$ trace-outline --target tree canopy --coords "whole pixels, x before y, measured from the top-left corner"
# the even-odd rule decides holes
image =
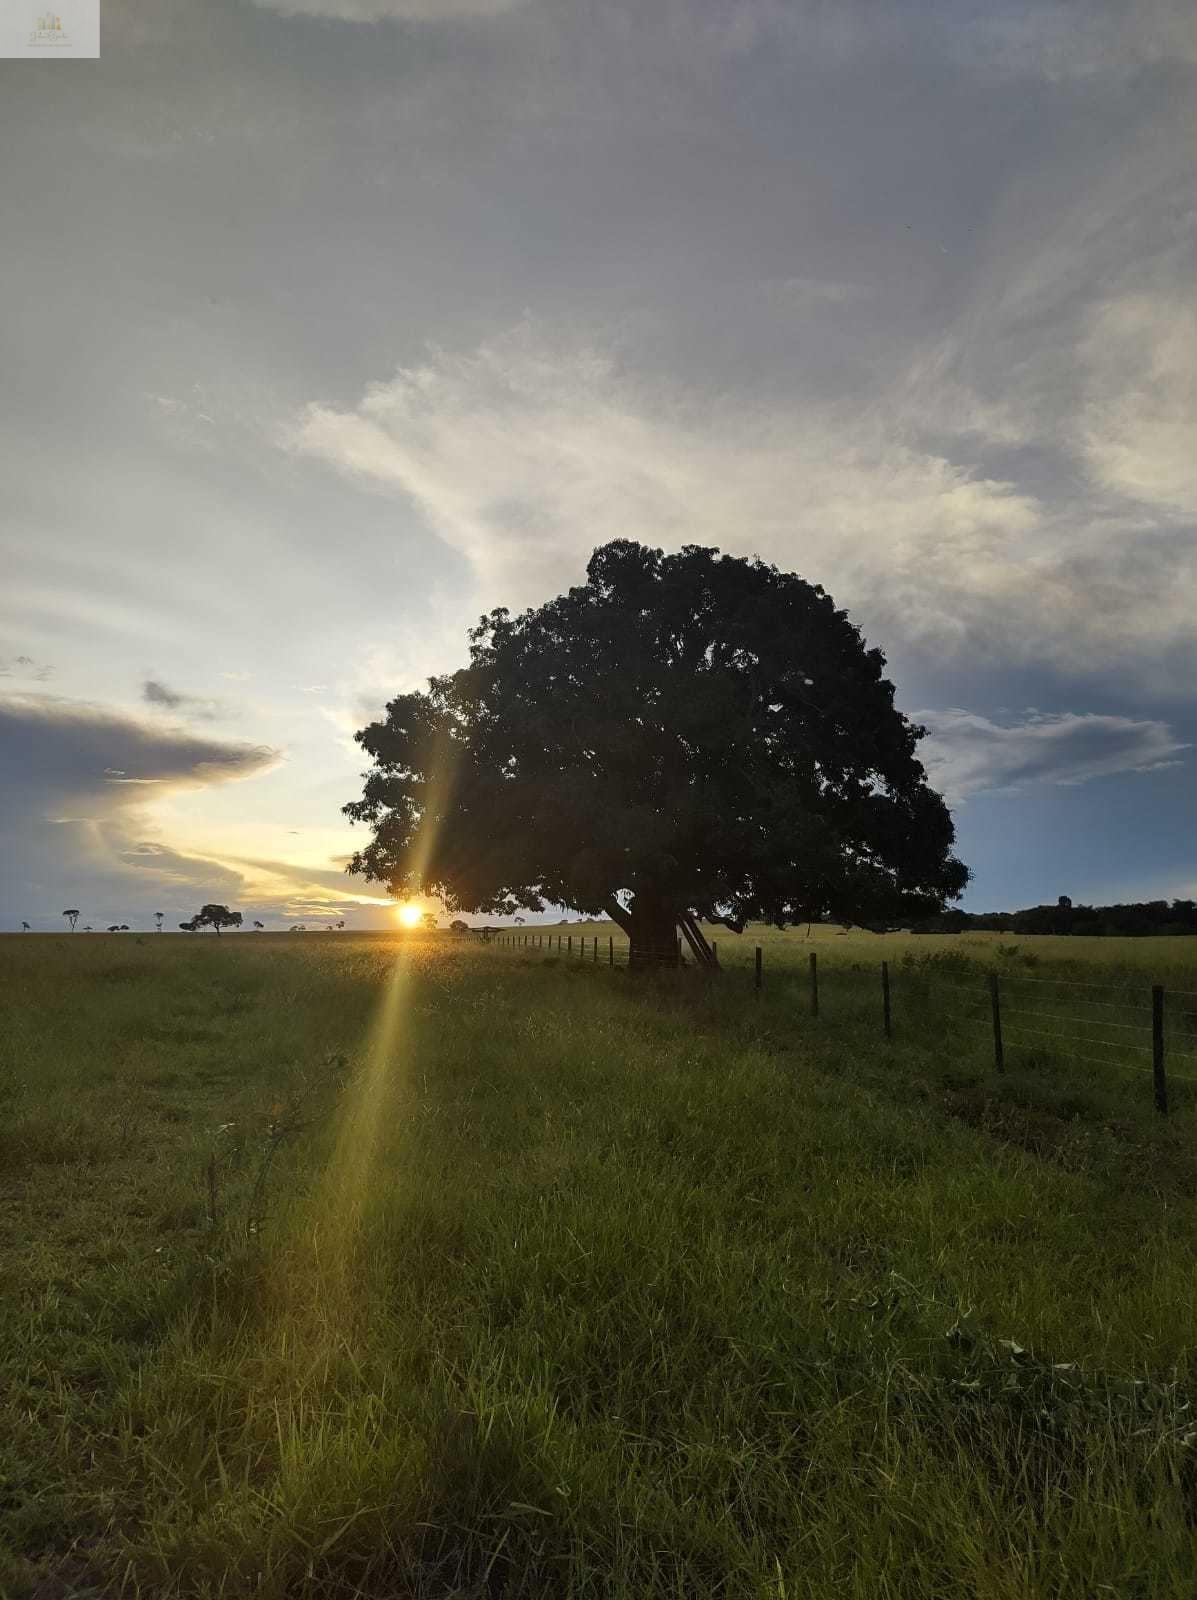
[[[230,910],[227,906],[215,903],[206,903],[192,920],[192,926],[197,929],[209,926],[213,927],[219,937],[223,928],[241,926],[243,919],[242,913]]]
[[[436,894],[449,909],[504,914],[558,904],[612,917],[645,945],[673,948],[677,924],[691,937],[697,918],[740,928],[750,919],[785,924],[825,917],[878,924],[933,913],[963,890],[968,871],[951,853],[954,826],[915,753],[922,730],[897,711],[884,660],[821,588],[763,563],[691,545],[674,556],[619,540],[594,551],[583,586],[519,615],[496,609],[471,630],[469,665],[389,702],[385,716],[355,736],[374,763],[346,814],[374,835],[348,866],[402,895]]]

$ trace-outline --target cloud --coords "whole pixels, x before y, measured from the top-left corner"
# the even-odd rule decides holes
[[[0,677],[13,677],[30,679],[36,681],[44,681],[52,675],[52,667],[37,662],[27,655],[20,654],[14,657],[0,658]]]
[[[326,461],[348,475],[413,500],[444,540],[469,560],[481,590],[495,603],[525,604],[576,578],[590,548],[618,536],[670,547],[694,541],[757,553],[807,573],[878,617],[900,618],[903,634],[949,642],[963,638],[970,614],[998,609],[1013,622],[1027,602],[1026,563],[1041,553],[1042,516],[1034,497],[912,445],[883,413],[852,417],[818,405],[746,409],[735,403],[703,402],[666,384],[639,378],[599,346],[554,339],[529,321],[465,355],[433,350],[425,363],[371,387],[352,412],[311,404],[284,436],[289,449]]]
[[[146,679],[142,685],[142,697],[145,702],[156,709],[166,711],[185,709],[192,715],[205,720],[214,720],[219,714],[219,708],[216,702],[187,694],[173,689],[158,679]]]
[[[147,680],[143,685],[142,692],[144,701],[152,705],[173,709],[187,702],[189,697],[171,690],[165,685],[155,680]]]
[[[1113,715],[1028,712],[1020,722],[999,723],[967,710],[955,709],[916,713],[913,719],[927,728],[928,736],[919,749],[930,780],[950,801],[957,802],[972,794],[995,791],[1010,792],[1035,784],[1072,785],[1122,773],[1145,772],[1174,765],[1189,745],[1177,739],[1166,723]]]
[[[1197,312],[1190,297],[1129,293],[1097,306],[1081,351],[1086,366],[1088,396],[1083,421],[1083,446],[1092,471],[1101,484],[1154,505],[1159,511],[1197,520]]]
[[[278,752],[263,746],[201,738],[181,730],[164,729],[93,704],[40,695],[0,697],[0,906],[15,915],[22,904],[38,915],[57,902],[80,904],[79,885],[87,885],[89,919],[99,924],[124,919],[169,894],[236,893],[241,877],[220,862],[187,853],[159,839],[152,804],[176,791],[224,784],[258,776],[278,763]]]
[[[292,17],[297,16],[349,23],[374,23],[388,21],[434,21],[497,16],[522,6],[527,0],[253,0],[259,7]]]

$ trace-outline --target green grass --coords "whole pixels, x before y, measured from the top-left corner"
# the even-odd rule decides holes
[[[1044,940],[893,944],[896,1038],[880,1037],[873,938],[819,932],[826,987],[817,1023],[805,1011],[804,940],[770,941],[759,1001],[737,957],[714,985],[691,972],[660,982],[463,941],[383,938],[5,939],[0,953],[0,1592],[17,1600],[74,1595],[340,1597],[570,1596],[904,1597],[1177,1597],[1197,1593],[1197,1371],[1197,1122],[1179,1085],[1175,1116],[1159,1120],[1132,1065],[1090,1068],[1054,1049],[1014,1052],[1005,1077],[993,1073],[984,1031],[950,1033],[938,981],[979,983],[992,963],[1039,978],[1110,982],[1131,1001],[1152,977],[1197,991],[1185,941],[1104,942],[1106,966]]]

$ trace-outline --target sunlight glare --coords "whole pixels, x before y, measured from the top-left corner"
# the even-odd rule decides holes
[[[397,908],[396,915],[401,925],[410,928],[415,927],[420,921],[422,913],[418,905],[408,903]]]

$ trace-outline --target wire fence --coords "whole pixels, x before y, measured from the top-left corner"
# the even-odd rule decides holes
[[[955,1047],[991,1053],[994,1070],[1005,1073],[1008,1062],[1030,1067],[1050,1056],[1116,1073],[1137,1072],[1149,1086],[1158,1113],[1168,1115],[1171,1082],[1197,1083],[1197,991],[1125,980],[1102,983],[1059,977],[1033,977],[921,962],[892,964],[886,960],[872,968],[831,966],[836,1014],[847,1020],[873,1022],[888,1040],[900,1032],[924,1038],[933,1027]],[[533,930],[490,935],[495,946],[611,968],[630,965],[630,946],[614,937]],[[763,947],[756,945],[750,973],[752,991],[757,997],[777,980],[805,992],[806,1008],[812,1017],[827,1016],[826,981],[829,974],[811,951],[805,969],[787,963],[766,975]],[[685,964],[679,939],[678,963]]]

